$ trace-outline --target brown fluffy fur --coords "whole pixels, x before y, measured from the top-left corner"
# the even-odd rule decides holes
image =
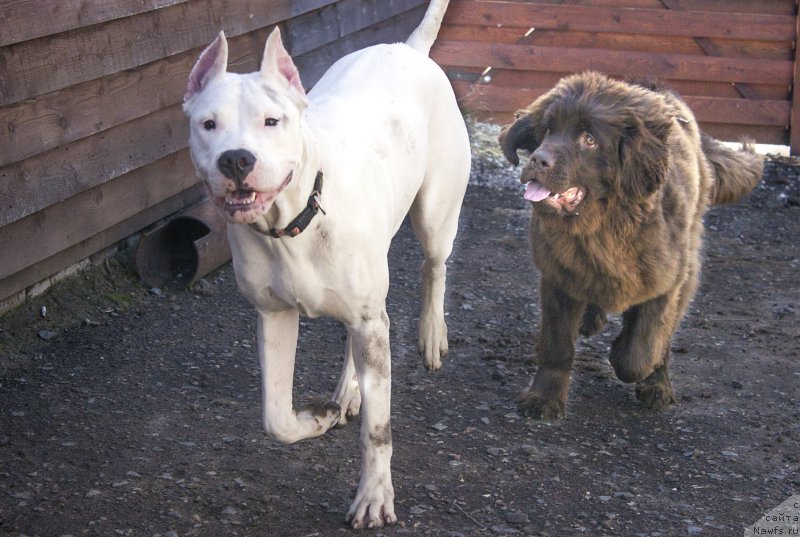
[[[519,399],[521,413],[547,419],[564,415],[575,340],[579,332],[589,336],[602,328],[608,312],[623,313],[623,329],[612,345],[610,360],[620,380],[637,383],[636,394],[646,407],[661,409],[674,402],[668,369],[670,341],[697,288],[704,213],[709,204],[734,202],[751,190],[761,178],[763,161],[748,145],[735,152],[700,131],[692,113],[678,96],[651,83],[634,84],[616,81],[596,72],[569,76],[517,115],[517,120],[503,129],[499,139],[506,158],[517,165],[519,148],[532,153],[520,176],[523,182],[536,181],[553,193],[563,193],[576,186],[584,195],[575,207],[551,199],[534,203],[530,232],[533,259],[541,272],[540,298],[542,315],[537,358],[539,368],[531,387]]]

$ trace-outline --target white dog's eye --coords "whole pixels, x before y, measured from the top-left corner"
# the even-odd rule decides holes
[[[265,126],[270,127],[275,126],[277,125],[279,120],[274,118],[266,118],[264,124]]]
[[[213,120],[207,120],[202,123],[204,129],[207,130],[214,130],[216,127],[216,122]]]

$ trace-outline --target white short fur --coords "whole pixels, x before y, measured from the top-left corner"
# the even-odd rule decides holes
[[[446,75],[428,56],[448,1],[433,0],[420,26],[406,44],[378,45],[351,54],[336,62],[307,96],[276,28],[268,38],[260,71],[243,75],[227,73],[227,44],[222,33],[202,54],[190,77],[184,108],[191,123],[190,148],[194,163],[212,198],[229,217],[228,232],[238,288],[258,311],[258,342],[262,379],[264,427],[269,435],[282,442],[293,442],[319,435],[361,413],[361,474],[357,493],[347,516],[353,527],[376,527],[396,522],[390,467],[391,454],[389,321],[385,306],[389,282],[387,255],[390,242],[408,212],[424,252],[422,296],[418,343],[425,367],[438,370],[448,347],[444,312],[445,262],[451,251],[470,167],[470,149],[466,129]],[[342,374],[330,404],[295,410],[291,399],[299,316],[331,316],[343,322],[347,331]],[[325,175],[320,202],[327,214],[317,213],[306,231],[294,237],[274,238],[258,230],[284,226],[305,207],[318,171]],[[220,156],[232,150],[246,150],[253,158],[244,176],[230,177],[220,168]]]

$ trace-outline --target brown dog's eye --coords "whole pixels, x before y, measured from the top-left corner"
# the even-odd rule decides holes
[[[594,149],[597,145],[597,143],[593,136],[588,133],[584,133],[581,137],[581,144],[590,149]]]
[[[266,118],[264,124],[265,126],[270,127],[276,126],[278,123],[278,119],[272,118]]]
[[[216,128],[216,124],[214,120],[207,120],[202,123],[205,130],[213,130]]]

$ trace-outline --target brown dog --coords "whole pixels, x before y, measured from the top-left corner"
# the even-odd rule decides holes
[[[516,122],[504,128],[499,140],[507,160],[517,165],[519,148],[532,153],[520,176],[527,187],[525,198],[534,202],[530,232],[533,259],[541,272],[540,296],[542,317],[538,347],[538,371],[531,387],[518,400],[522,414],[547,419],[564,416],[576,335],[591,335],[602,329],[607,312],[622,312],[623,329],[612,345],[610,361],[619,379],[636,383],[636,395],[647,408],[661,409],[674,402],[668,371],[671,338],[697,288],[704,213],[709,204],[732,203],[751,191],[761,177],[764,161],[747,146],[735,152],[699,130],[692,112],[677,95],[648,83],[634,84],[613,80],[599,73],[589,72],[562,79],[555,87],[518,114]]]

